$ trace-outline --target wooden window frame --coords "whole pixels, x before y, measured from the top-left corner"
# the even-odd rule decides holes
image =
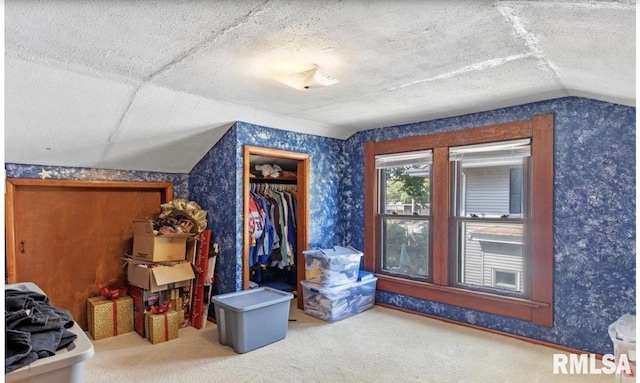
[[[377,173],[375,167],[375,155],[430,149],[433,150],[432,218],[433,226],[431,251],[433,262],[431,283],[378,274],[377,288],[386,291],[529,321],[542,326],[553,327],[553,146],[554,126],[552,113],[522,121],[378,142],[370,141],[364,144],[365,189],[364,194],[365,223],[364,268],[373,271],[377,270],[379,221],[377,217]],[[531,213],[528,219],[528,235],[527,252],[530,256],[529,269],[531,277],[531,290],[529,299],[504,296],[452,287],[449,263],[449,224],[451,216],[450,202],[451,192],[448,147],[502,141],[531,138]]]

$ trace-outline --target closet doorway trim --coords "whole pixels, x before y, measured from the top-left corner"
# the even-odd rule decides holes
[[[243,289],[248,289],[250,276],[249,263],[249,250],[250,246],[249,231],[249,224],[246,218],[249,212],[251,156],[256,155],[297,161],[297,191],[298,195],[297,214],[299,224],[297,228],[297,243],[298,243],[296,255],[297,285],[298,306],[301,310],[303,306],[301,285],[299,281],[304,280],[305,274],[305,268],[299,266],[304,265],[304,258],[302,251],[308,248],[309,244],[308,234],[309,232],[309,187],[310,165],[311,158],[310,154],[256,146],[244,145],[243,170]]]

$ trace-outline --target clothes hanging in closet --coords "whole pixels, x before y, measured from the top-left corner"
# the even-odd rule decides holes
[[[252,280],[261,283],[261,270],[271,266],[281,269],[294,265],[297,246],[296,240],[297,226],[296,212],[297,208],[297,200],[295,192],[295,185],[267,184],[251,184],[249,207],[249,225],[251,238],[249,256],[249,265],[254,272]]]

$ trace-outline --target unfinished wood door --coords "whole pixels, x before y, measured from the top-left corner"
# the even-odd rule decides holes
[[[7,266],[7,279],[8,283],[35,282],[49,297],[53,305],[69,310],[78,324],[87,331],[86,302],[88,297],[97,295],[98,285],[111,282],[126,283],[123,255],[131,252],[133,236],[131,221],[160,213],[161,204],[172,198],[173,188],[170,183],[79,181],[26,180],[8,179],[7,184],[6,214]]]

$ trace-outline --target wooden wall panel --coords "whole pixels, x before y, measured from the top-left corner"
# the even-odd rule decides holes
[[[28,180],[8,179],[7,184],[8,197],[6,204],[7,278],[8,283],[34,282],[47,293],[53,305],[68,309],[82,329],[87,329],[86,298],[97,295],[98,284],[113,282],[126,283],[126,271],[122,257],[132,250],[133,233],[131,227],[131,220],[148,217],[160,212],[160,204],[174,197],[172,184],[164,183]]]

